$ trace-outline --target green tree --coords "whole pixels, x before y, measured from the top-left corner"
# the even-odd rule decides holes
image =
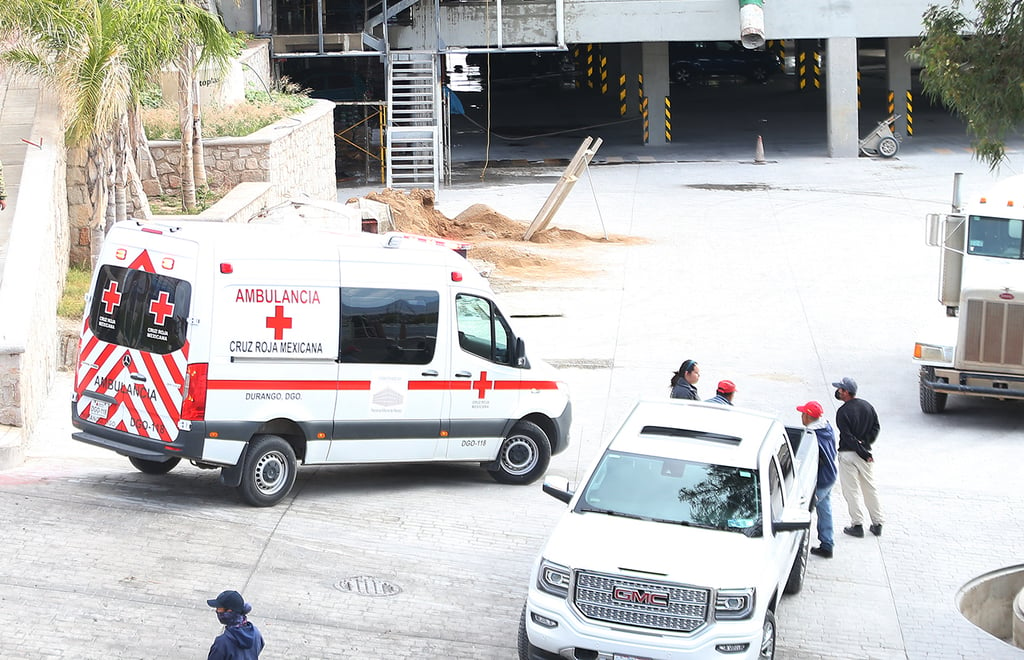
[[[962,0],[954,0],[950,7],[931,6],[923,16],[924,31],[920,45],[912,50],[924,63],[921,78],[924,91],[966,121],[975,151],[975,157],[994,168],[1005,159],[1005,138],[1015,132],[1024,119],[1024,17],[1022,13],[1022,0],[977,0],[976,12],[968,15],[962,10]]]

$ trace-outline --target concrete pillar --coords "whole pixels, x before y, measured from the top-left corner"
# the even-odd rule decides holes
[[[669,96],[670,86],[668,42],[643,42],[642,47],[642,70],[644,78],[644,92],[648,99],[648,110],[649,122],[648,145],[666,145],[664,113],[665,99]]]
[[[886,73],[887,89],[893,92],[894,112],[902,115],[894,124],[896,132],[902,135],[911,135],[912,131],[908,131],[908,102],[907,95],[912,89],[911,67],[905,55],[914,43],[911,38],[888,38],[886,42]]]
[[[828,153],[830,157],[838,158],[857,157],[859,149],[857,97],[857,40],[853,37],[835,37],[826,40],[825,70],[826,104]]]
[[[619,76],[625,76],[625,98],[626,110],[625,117],[635,118],[640,114],[638,90],[639,86],[638,75],[642,70],[642,51],[641,44],[636,42],[619,44],[619,57],[616,67],[616,94],[618,94]]]

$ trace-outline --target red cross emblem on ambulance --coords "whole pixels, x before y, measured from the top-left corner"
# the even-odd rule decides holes
[[[494,389],[495,381],[487,380],[487,371],[482,371],[481,374],[480,379],[472,383],[472,388],[478,391],[478,399],[485,399],[485,392],[490,389]]]
[[[105,306],[105,314],[112,314],[114,310],[120,303],[122,295],[118,290],[118,282],[115,280],[111,280],[108,285],[107,289],[102,293],[102,300]]]
[[[173,315],[174,309],[174,304],[169,303],[169,294],[165,291],[161,291],[156,300],[150,300],[149,313],[154,316],[154,323],[159,326],[163,326],[167,317]]]
[[[274,315],[266,318],[266,327],[274,329],[274,340],[283,340],[283,330],[292,328],[292,317],[284,317],[283,305],[276,305]]]

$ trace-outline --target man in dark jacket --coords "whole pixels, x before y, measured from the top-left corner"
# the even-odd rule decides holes
[[[873,459],[872,446],[878,435],[880,427],[877,415],[872,405],[866,401],[856,397],[858,387],[853,378],[845,377],[839,381],[831,384],[836,387],[835,398],[845,403],[837,410],[836,421],[840,436],[838,449],[842,491],[849,510],[851,525],[843,530],[846,534],[857,537],[864,537],[862,504],[862,497],[871,521],[870,530],[875,536],[881,536],[884,519],[873,478]]]
[[[817,531],[819,546],[809,550],[812,554],[825,558],[832,558],[834,545],[833,523],[830,493],[837,478],[837,452],[835,436],[831,424],[823,418],[824,412],[820,402],[810,401],[795,409],[801,413],[804,426],[815,433],[817,439],[819,452],[818,469],[815,493],[815,505],[817,517]]]
[[[207,600],[208,605],[216,609],[218,620],[225,626],[224,630],[215,640],[209,651],[208,660],[256,660],[264,648],[264,641],[259,630],[245,617],[251,610],[251,605],[247,604],[238,592],[229,590],[221,593],[215,599]]]

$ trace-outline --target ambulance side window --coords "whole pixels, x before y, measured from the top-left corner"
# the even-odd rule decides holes
[[[509,348],[512,336],[509,326],[497,308],[487,299],[467,294],[457,294],[456,301],[459,345],[465,351],[499,364],[511,364],[512,352]]]
[[[434,358],[439,310],[439,293],[434,291],[355,287],[341,287],[340,362],[348,363],[399,364],[429,364]]]
[[[186,340],[191,290],[191,283],[176,278],[118,266],[104,265],[98,273],[89,315],[89,326],[96,337],[102,341],[155,354],[168,354],[182,348]]]

